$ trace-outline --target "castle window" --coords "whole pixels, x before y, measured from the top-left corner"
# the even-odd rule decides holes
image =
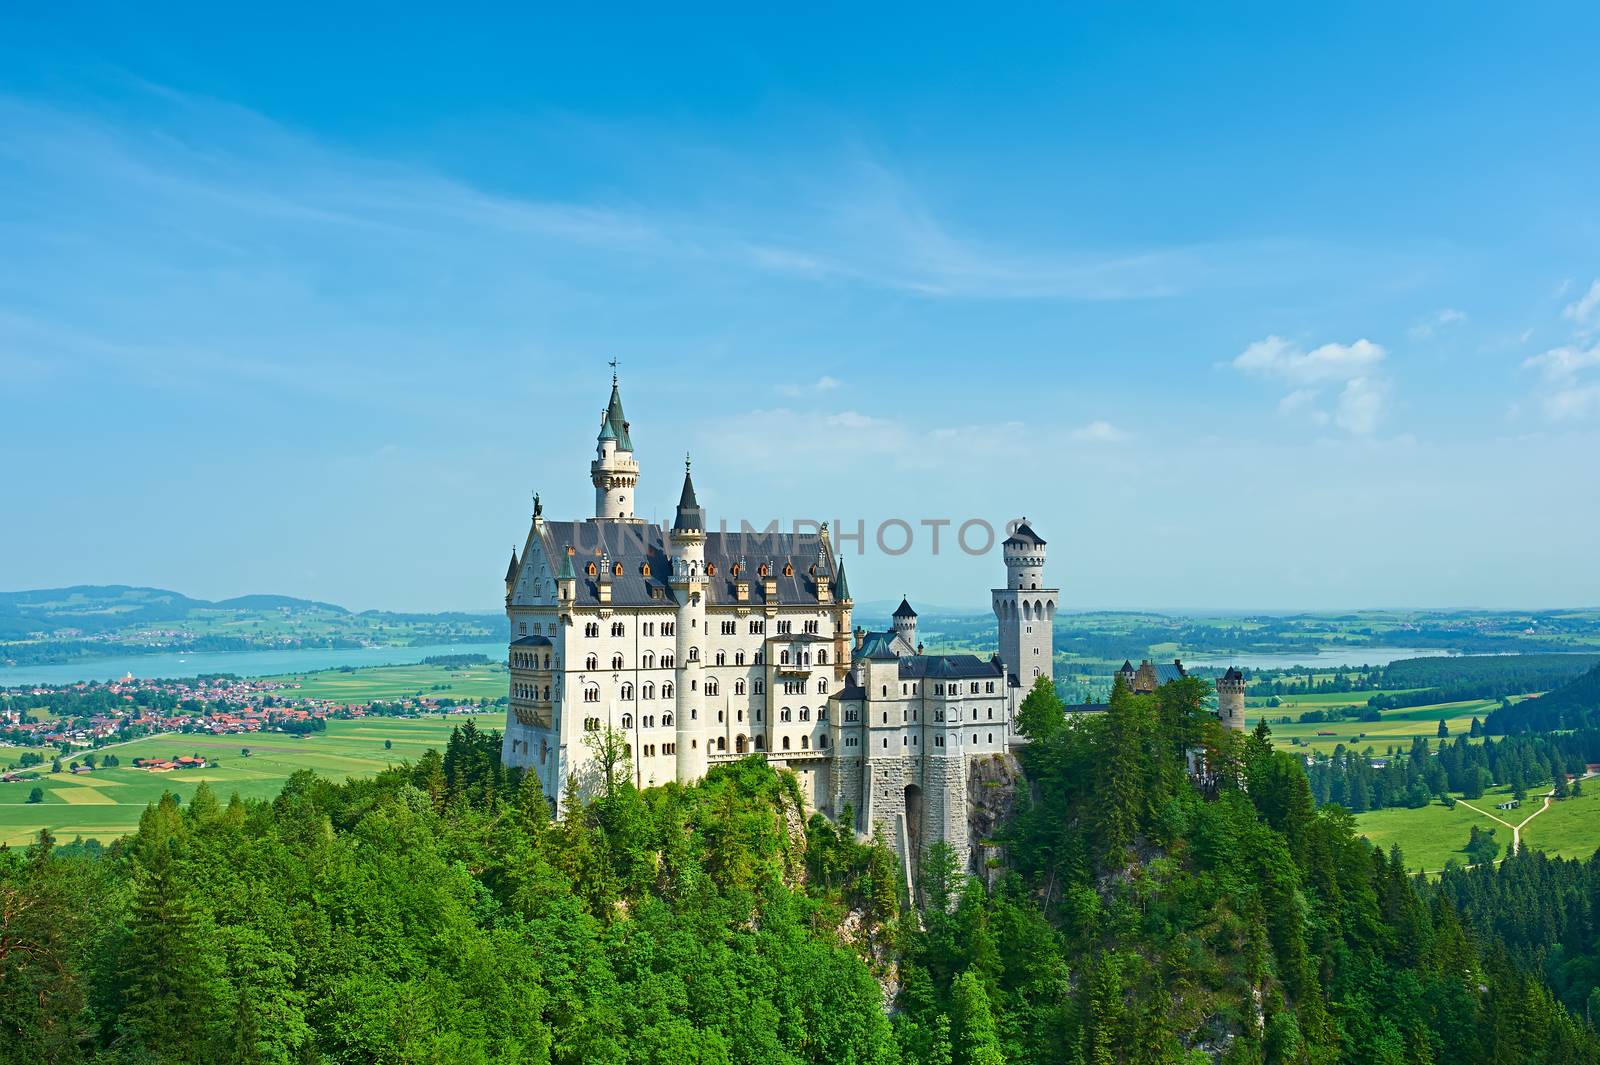
[[[591,622],[585,625],[585,638],[597,638],[599,635],[599,623]]]
[[[882,748],[887,750],[888,746],[888,741],[886,736],[882,741]]]
[[[615,563],[613,569],[613,576],[622,576],[624,571],[623,566],[619,563]]]
[[[527,635],[527,625],[524,621],[523,623],[519,623],[519,635]]]
[[[719,694],[719,682],[715,679],[709,679],[706,684],[705,691],[708,696],[715,696]]]
[[[782,750],[789,750],[791,745],[790,738],[787,736],[783,736],[781,742]]]
[[[764,694],[764,680],[758,679],[754,681],[754,694],[760,695]]]
[[[828,653],[826,649],[820,649],[817,653],[817,660],[818,664],[824,665],[828,663]]]
[[[799,713],[799,719],[802,721],[810,721],[811,715],[809,707],[801,707]]]
[[[726,664],[726,654],[722,651],[717,651],[715,655],[715,665],[721,666]]]
[[[671,636],[675,635],[675,622],[663,622],[661,625],[661,636]]]
[[[809,750],[809,737],[804,735],[800,737],[801,749],[805,750]]]
[[[725,719],[724,711],[720,710],[717,713],[717,720],[719,724],[724,723]]]
[[[651,576],[651,568],[648,562],[641,563],[641,576],[647,577]]]
[[[662,715],[662,723],[663,727],[671,727],[674,722],[674,715],[670,712]]]
[[[754,665],[762,665],[764,658],[764,652],[759,649],[755,653],[753,661]]]
[[[674,694],[674,687],[672,683],[668,682],[662,685],[661,688],[662,698],[672,698]]]
[[[588,671],[593,671],[598,669],[598,656],[591,654],[585,658],[585,666]]]
[[[730,572],[732,576],[737,577],[741,571],[742,567],[741,563],[734,563],[731,568]]]
[[[989,720],[993,720],[994,715],[994,711],[992,707],[988,709],[987,715]]]
[[[993,736],[992,732],[987,734],[987,742],[993,744]]]
[[[749,623],[749,632],[752,634],[763,634],[765,631],[765,623],[764,619],[752,619]]]
[[[598,571],[595,562],[589,562],[586,566],[586,574],[589,576],[596,576]]]
[[[764,578],[769,575],[769,567],[766,563],[762,563],[758,568],[758,576]]]
[[[621,686],[620,693],[620,698],[626,700],[632,700],[634,696],[634,686],[630,683],[625,683]]]
[[[721,633],[724,635],[734,635],[736,632],[736,622],[731,620],[721,622]]]
[[[707,563],[705,568],[707,576],[716,576],[716,565],[713,563]]]
[[[631,714],[624,714],[621,718],[621,727],[625,730],[633,728],[633,718]]]
[[[624,661],[622,654],[615,654],[612,658],[611,665],[613,670],[622,670]]]
[[[741,666],[745,664],[745,653],[743,650],[735,651],[735,656],[734,658],[735,664]]]
[[[783,650],[780,654],[780,664],[787,665],[790,661],[790,654],[788,650]]]
[[[746,695],[746,682],[742,679],[735,680],[734,691],[734,695]]]
[[[888,712],[884,711],[882,715],[882,724],[887,725],[888,723]]]
[[[658,585],[651,588],[651,597],[655,600],[660,600],[664,599],[664,589]]]
[[[995,689],[994,682],[990,681],[986,683],[986,693],[990,694],[994,693]]]
[[[698,647],[691,646],[688,652],[688,660],[690,663],[699,661],[699,652]]]
[[[611,627],[611,635],[614,637],[620,637],[625,635],[625,627],[623,623],[619,621],[613,623]]]
[[[819,748],[826,749],[829,745],[829,738],[826,734],[819,736],[818,744]]]
[[[641,635],[646,636],[654,636],[654,622],[644,622],[641,627]]]
[[[641,688],[641,698],[648,700],[655,698],[655,686],[651,683],[645,683]]]
[[[793,568],[792,564],[786,562],[783,569],[783,575],[786,577],[793,577]]]
[[[754,746],[756,751],[764,751],[764,737],[757,736],[754,741]]]
[[[881,695],[887,698],[887,684],[881,686]]]
[[[674,668],[675,660],[675,656],[668,654],[664,654],[660,657],[659,664],[661,668]]]
[[[726,751],[726,737],[717,737],[716,743],[718,751]]]
[[[641,664],[641,668],[654,668],[655,662],[655,656],[653,652],[647,652],[642,655]]]
[[[828,690],[828,681],[825,679],[819,679],[817,683],[817,692],[820,694],[826,694]]]

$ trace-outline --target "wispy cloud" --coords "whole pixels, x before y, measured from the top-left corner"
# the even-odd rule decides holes
[[[1096,420],[1071,430],[1069,437],[1073,442],[1104,444],[1119,443],[1129,439],[1129,434],[1105,420]]]
[[[1408,329],[1408,335],[1415,339],[1423,340],[1431,338],[1447,327],[1465,322],[1467,318],[1465,312],[1452,308],[1443,308],[1419,321]]]
[[[1243,373],[1281,382],[1292,387],[1278,403],[1279,414],[1321,426],[1331,423],[1353,435],[1366,436],[1376,432],[1387,405],[1392,388],[1379,371],[1388,354],[1384,348],[1368,339],[1359,339],[1350,344],[1328,343],[1307,351],[1283,337],[1272,335],[1251,344],[1230,362],[1233,368]],[[1322,402],[1325,390],[1337,387],[1329,407]]]
[[[806,384],[792,383],[780,385],[778,390],[781,394],[791,397],[816,396],[828,394],[838,389],[843,384],[840,380],[829,375],[825,374]]]
[[[1565,307],[1562,312],[1562,317],[1586,327],[1594,319],[1600,316],[1596,314],[1600,309],[1600,279],[1595,279],[1586,293],[1577,300]]]
[[[1600,373],[1593,372],[1600,368],[1600,344],[1586,348],[1570,345],[1551,349],[1523,361],[1523,368],[1538,372],[1541,386],[1533,401],[1550,422],[1564,422],[1581,419],[1593,414],[1600,414]]]

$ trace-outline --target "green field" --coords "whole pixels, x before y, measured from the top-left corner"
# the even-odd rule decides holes
[[[1473,716],[1481,720],[1498,704],[1498,700],[1477,700],[1439,704],[1386,711],[1377,723],[1351,720],[1329,723],[1278,723],[1282,716],[1298,717],[1301,711],[1328,706],[1292,705],[1286,699],[1284,707],[1268,709],[1247,709],[1246,719],[1251,728],[1265,716],[1277,745],[1301,753],[1312,751],[1331,753],[1339,743],[1359,751],[1371,746],[1381,755],[1390,746],[1406,749],[1416,735],[1436,740],[1439,720],[1445,720],[1451,737],[1468,733]],[[1332,735],[1317,735],[1329,731]],[[1298,746],[1293,740],[1303,741]]]
[[[262,678],[297,686],[281,694],[290,698],[301,697],[350,702],[361,702],[409,697],[450,698],[458,701],[486,698],[492,702],[507,695],[509,672],[503,663],[493,662],[483,665],[456,667],[418,664],[321,671]]]
[[[119,757],[123,765],[82,775],[43,773],[38,780],[0,784],[0,841],[12,845],[29,842],[44,827],[66,842],[77,836],[110,840],[134,830],[145,807],[168,790],[187,800],[204,780],[224,803],[235,792],[246,798],[275,797],[290,774],[307,768],[335,780],[367,776],[403,761],[414,761],[428,748],[442,749],[452,728],[467,721],[468,715],[435,716],[425,719],[368,718],[330,721],[326,732],[302,738],[279,733],[233,736],[171,734],[144,738],[102,749]],[[164,758],[197,754],[220,762],[216,768],[153,773],[131,767],[134,758]],[[501,729],[503,713],[470,715],[484,729]],[[30,805],[25,800],[36,785],[45,791],[44,802]],[[250,758],[241,756],[243,746],[252,749]]]
[[[1358,815],[1356,819],[1358,831],[1386,851],[1394,844],[1399,844],[1408,870],[1438,872],[1451,859],[1466,865],[1468,860],[1463,849],[1468,842],[1471,826],[1495,830],[1504,857],[1511,847],[1512,830],[1458,802],[1453,810],[1436,801],[1423,808],[1387,808]],[[1513,817],[1495,810],[1495,805],[1510,798],[1510,788],[1490,788],[1480,800],[1471,800],[1471,805],[1515,824],[1537,810],[1541,800],[1530,797]],[[1536,819],[1529,828],[1530,833],[1540,822]],[[1541,816],[1552,816],[1553,810]]]
[[[1528,846],[1556,857],[1588,859],[1600,845],[1600,780],[1584,780],[1584,795],[1556,802],[1523,829],[1523,841]]]

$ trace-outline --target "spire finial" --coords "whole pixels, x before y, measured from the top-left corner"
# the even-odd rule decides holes
[[[685,458],[685,465],[686,475],[691,471],[691,461],[690,454],[686,451]]]
[[[608,362],[613,371],[613,384],[614,386],[618,384],[618,375],[617,371],[618,363],[618,359],[613,358]]]

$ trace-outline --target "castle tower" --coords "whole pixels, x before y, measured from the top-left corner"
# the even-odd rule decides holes
[[[1218,697],[1218,717],[1225,727],[1240,732],[1246,731],[1245,716],[1245,678],[1237,668],[1230,666],[1224,675],[1216,681],[1216,689]]]
[[[628,423],[623,414],[616,374],[607,410],[603,416],[597,440],[596,458],[591,464],[591,478],[596,491],[595,518],[602,520],[633,521],[633,498],[638,478],[638,465],[634,457]]]
[[[1045,541],[1033,531],[1024,516],[1015,523],[1011,535],[1001,544],[1007,572],[1007,587],[992,591],[993,609],[998,621],[999,653],[1009,672],[1018,678],[1024,688],[1030,687],[1036,677],[1053,675],[1053,619],[1060,600],[1059,588],[1044,587]]]
[[[705,611],[706,580],[704,570],[705,522],[704,510],[698,505],[686,458],[684,483],[670,536],[673,565],[671,583],[677,603],[675,657],[675,707],[676,779],[684,785],[704,777],[707,761],[705,740],[710,733],[698,712],[704,707],[702,649],[706,646]]]
[[[903,640],[908,647],[915,649],[917,645],[917,615],[905,597],[893,613],[892,624],[896,636]]]

